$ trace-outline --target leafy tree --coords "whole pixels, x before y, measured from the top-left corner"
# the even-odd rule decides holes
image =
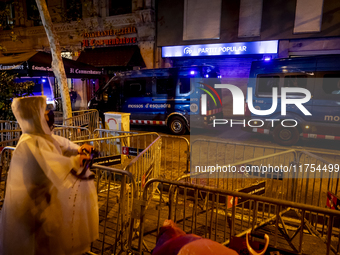
[[[33,88],[35,84],[31,81],[23,82],[18,83],[14,81],[16,74],[11,74],[7,72],[0,72],[0,120],[15,120],[14,116],[11,109],[11,105],[13,98],[26,96],[33,95]]]

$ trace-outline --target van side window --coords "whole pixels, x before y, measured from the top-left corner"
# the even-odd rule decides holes
[[[323,77],[322,87],[323,91],[327,94],[340,94],[340,73],[337,73],[333,74],[325,74]]]
[[[274,87],[278,88],[279,86],[279,78],[281,78],[277,75],[269,76],[260,76],[260,74],[257,78],[257,92],[260,94],[267,95],[271,95],[272,93],[272,88]]]
[[[156,93],[159,94],[174,94],[175,88],[175,82],[173,78],[157,78],[156,83]]]
[[[131,80],[126,80],[124,86],[124,91],[126,96],[133,97],[141,97],[145,96],[146,80],[140,79],[135,79]]]
[[[189,93],[191,89],[190,84],[190,78],[180,78],[179,80],[179,84],[180,94],[184,94]]]
[[[284,87],[291,87],[306,88],[307,86],[307,75],[303,75],[305,74],[301,75],[286,75],[284,78]]]

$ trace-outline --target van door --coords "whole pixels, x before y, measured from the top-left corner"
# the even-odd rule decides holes
[[[320,72],[317,72],[317,77],[315,85],[315,90],[313,96],[313,111],[312,116],[315,123],[315,129],[317,129],[312,132],[315,134],[322,134],[327,135],[340,136],[340,75],[340,71],[324,71]]]
[[[139,77],[137,78],[128,78],[124,80],[123,92],[122,101],[122,111],[124,112],[131,113],[130,120],[146,120],[150,119],[150,115],[149,106],[151,102],[152,88],[152,77]]]

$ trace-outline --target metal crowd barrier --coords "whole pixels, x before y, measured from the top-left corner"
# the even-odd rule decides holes
[[[127,166],[131,160],[131,157],[136,156],[142,152],[146,148],[159,136],[157,133],[143,133],[139,134],[131,134],[121,135],[110,137],[98,138],[82,140],[72,142],[81,145],[86,143],[92,145],[99,152],[99,156],[98,161],[107,158],[108,161],[107,164],[110,165],[110,156],[119,156],[119,161],[120,159],[123,166]]]
[[[8,146],[15,146],[17,143],[21,134],[20,126],[19,125],[16,121],[0,120],[0,148]]]
[[[138,132],[126,131],[122,131],[106,129],[98,129],[100,128],[93,130],[93,134],[94,138],[99,138],[112,137],[122,135],[134,134],[138,134]]]
[[[131,250],[137,250],[139,255],[150,251],[155,247],[161,224],[167,219],[172,219],[183,231],[214,240],[225,245],[229,244],[233,237],[242,237],[249,229],[254,230],[264,226],[272,227],[265,232],[270,235],[272,246],[278,248],[279,242],[281,247],[283,241],[279,239],[281,235],[285,236],[286,246],[295,252],[301,254],[303,249],[311,248],[309,241],[304,241],[305,235],[317,235],[326,245],[322,247],[318,245],[318,249],[324,249],[318,254],[330,254],[331,249],[334,253],[339,253],[339,224],[340,212],[315,206],[256,195],[249,194],[193,184],[160,179],[151,179],[145,185],[143,193],[143,200],[134,202],[141,208],[134,215],[140,217],[139,238],[132,240]],[[311,224],[306,220],[306,215],[322,215],[323,221],[314,227],[318,230],[318,234],[311,228]],[[159,200],[149,203],[151,191],[156,184],[159,188]]]
[[[20,127],[18,123],[17,122],[17,121],[0,120],[0,130],[16,130],[20,129]]]
[[[100,238],[91,244],[91,250],[92,254],[107,254],[108,250],[112,254],[117,254],[120,252],[126,252],[131,245],[132,235],[133,234],[132,227],[134,224],[134,218],[131,217],[133,201],[137,198],[137,188],[132,173],[123,170],[97,165],[93,165],[91,170],[95,171],[96,176],[95,181],[97,187],[99,211],[100,215],[99,229],[100,233]],[[107,178],[103,180],[102,176],[107,176]]]
[[[15,146],[17,143],[21,135],[22,131],[19,129],[15,130],[0,130],[0,148],[8,146]]]
[[[61,136],[70,140],[70,141],[83,140],[92,138],[92,135],[88,129],[83,127],[67,126],[59,125],[55,125],[55,127],[52,132],[55,135]]]
[[[84,127],[88,128],[91,132],[98,128],[99,118],[99,113],[97,110],[93,109],[88,109],[90,110],[74,111],[72,112],[72,116],[71,118],[67,118],[63,120],[63,125],[70,126]]]
[[[124,169],[132,174],[136,183],[137,187],[137,193],[138,197],[142,195],[143,188],[147,180],[153,178],[158,178],[160,169],[160,161],[161,147],[162,141],[160,136],[159,136],[135,157],[132,160]],[[154,191],[156,188],[154,186]]]
[[[15,147],[6,147],[1,151],[0,158],[0,201],[1,209],[2,207],[5,196],[6,187],[7,179],[7,175],[9,168],[12,155],[13,151],[14,151]]]
[[[241,190],[256,184],[260,181],[266,180],[266,190],[268,196],[282,199],[289,194],[285,189],[290,185],[291,179],[290,173],[276,174],[275,173],[262,175],[255,173],[245,172],[243,168],[260,170],[265,166],[272,165],[270,166],[285,165],[289,166],[295,162],[296,155],[296,151],[285,148],[236,143],[219,141],[197,140],[191,144],[191,158],[190,162],[191,168],[190,174],[184,175],[177,180],[179,180],[191,178],[191,182],[195,184],[201,184],[233,191]],[[207,170],[212,171],[204,166],[214,166],[216,171],[212,174],[208,173]],[[219,171],[219,167],[223,168],[223,166],[227,166],[227,170],[224,172]],[[280,182],[285,184],[280,188]]]
[[[161,160],[161,166],[160,175],[164,178],[170,180],[175,180],[185,174],[190,172],[190,144],[188,140],[184,137],[176,136],[162,135]]]

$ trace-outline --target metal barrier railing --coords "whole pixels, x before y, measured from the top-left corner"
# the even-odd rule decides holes
[[[63,120],[63,125],[71,126],[84,127],[88,128],[91,132],[98,128],[99,118],[99,113],[97,110],[93,109],[88,109],[90,110],[76,111],[72,112],[72,116],[71,118],[67,118]]]
[[[190,144],[188,140],[184,137],[176,136],[162,135],[161,160],[161,166],[160,175],[164,178],[170,180],[175,180],[180,177],[184,174],[190,172]]]
[[[151,178],[158,178],[160,169],[160,153],[162,141],[160,136],[159,136],[134,158],[133,157],[132,161],[123,169],[129,172],[131,172],[137,185],[137,191],[138,197],[141,196],[144,185],[147,180]],[[154,186],[154,191],[156,188]]]
[[[99,138],[110,137],[122,135],[134,134],[138,134],[138,132],[127,131],[123,131],[107,129],[100,129],[98,128],[93,131],[94,138]]]
[[[258,186],[259,182],[264,182],[262,189],[265,196],[285,200],[294,201],[294,193],[291,192],[294,184],[294,175],[288,170],[293,168],[295,164],[296,152],[294,149],[280,152],[259,157],[244,160],[228,164],[220,165],[220,169],[215,168],[216,172],[213,173],[199,172],[199,170],[206,170],[205,167],[199,166],[199,169],[192,170],[190,174],[185,175],[178,179],[179,180],[190,178],[191,183],[202,184],[209,186],[226,190],[239,191]],[[268,165],[273,167],[283,165],[283,172],[268,172]],[[259,171],[263,171],[266,167],[266,172],[262,173]],[[227,172],[219,171],[224,168]],[[194,162],[190,163],[195,166]]]
[[[100,157],[110,156],[115,155],[122,155],[120,154],[126,155],[126,160],[129,160],[128,156],[134,156],[128,151],[136,152],[136,155],[143,151],[146,147],[150,145],[159,135],[156,133],[143,133],[139,134],[132,134],[115,136],[111,137],[97,138],[83,140],[73,141],[75,143],[79,145],[87,143],[93,146],[99,153]],[[127,148],[127,153],[123,153],[123,148]]]
[[[95,181],[97,186],[98,202],[100,212],[100,239],[91,244],[91,252],[98,254],[106,254],[109,250],[113,255],[119,252],[127,251],[130,246],[131,248],[132,233],[131,228],[134,224],[134,218],[131,217],[133,201],[137,198],[137,188],[132,173],[126,171],[93,164],[91,170],[95,171],[96,175]],[[102,176],[106,176],[103,180]]]
[[[21,129],[16,129],[18,130],[0,130],[0,147],[13,146],[15,146],[17,143],[20,137],[22,132]]]
[[[219,141],[197,140],[191,144],[190,171],[191,175],[183,175],[180,179],[184,179],[189,177],[193,178],[190,182],[197,184],[202,184],[233,191],[245,188],[265,178],[265,180],[286,179],[285,181],[289,180],[289,173],[284,176],[276,174],[266,174],[257,178],[256,173],[245,172],[243,168],[256,168],[262,171],[261,167],[270,165],[275,166],[280,164],[289,166],[295,162],[296,154],[295,150],[290,150],[286,148],[281,148],[248,144],[235,143]],[[217,168],[227,166],[227,172],[215,172],[214,174],[204,173],[203,171],[209,169],[204,166],[213,166]],[[272,195],[270,196],[279,198],[279,194]],[[283,190],[281,190],[280,193],[282,197]]]
[[[9,168],[12,155],[12,154],[15,149],[15,147],[6,147],[1,151],[0,158],[0,203],[1,207],[2,207],[5,196],[6,187],[7,181],[7,175]]]
[[[18,123],[17,122],[17,121],[0,120],[0,130],[16,130],[20,129],[20,127]]]
[[[80,140],[91,139],[92,137],[91,133],[90,132],[87,128],[70,126],[56,125],[52,132],[55,135],[61,136],[68,139],[72,141]]]
[[[11,146],[15,146],[17,143],[21,134],[20,126],[19,125],[16,121],[0,120],[0,148],[2,147]]]
[[[329,254],[331,250],[339,253],[339,231],[338,220],[340,216],[340,212],[309,205],[256,195],[224,190],[206,186],[159,179],[151,179],[145,184],[142,201],[137,202],[140,206],[140,218],[139,239],[132,242],[132,247],[138,250],[140,255],[144,251],[149,252],[154,248],[159,231],[160,225],[165,219],[172,219],[183,231],[214,240],[225,245],[229,243],[232,237],[241,237],[250,229],[254,230],[271,222],[275,222],[275,229],[271,236],[274,240],[273,246],[277,248],[279,236],[278,232],[281,228],[286,240],[295,252],[301,253],[303,248],[310,244],[302,241],[306,235],[318,235],[326,244],[324,250],[318,254]],[[153,203],[146,203],[150,198],[150,191],[156,184],[159,188],[159,199]],[[319,219],[324,221],[315,225],[314,230],[310,228],[310,223],[305,219],[307,215],[315,215],[319,215]],[[298,245],[294,240],[299,233]],[[286,230],[290,223],[290,231]]]

